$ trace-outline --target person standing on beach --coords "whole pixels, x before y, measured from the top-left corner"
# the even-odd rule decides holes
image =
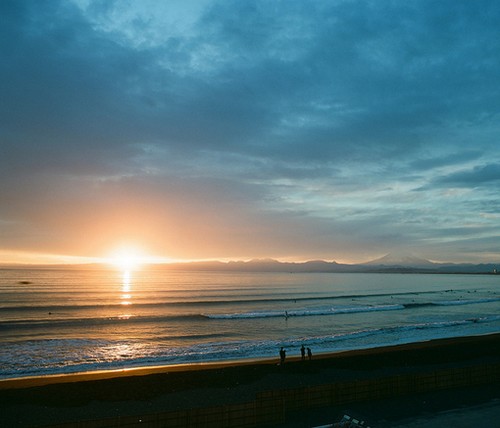
[[[301,350],[301,358],[303,362],[305,359],[305,348],[303,344],[302,343]]]
[[[280,355],[280,365],[284,365],[286,356],[286,352],[282,346],[279,353]]]
[[[309,361],[312,359],[312,352],[310,348],[308,346],[307,351],[307,353]]]

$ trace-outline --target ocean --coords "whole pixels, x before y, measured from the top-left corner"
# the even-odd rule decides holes
[[[194,272],[154,268],[145,268],[123,272],[115,269],[65,268],[24,269],[0,269],[0,379],[88,371],[268,357],[278,358],[279,349],[283,346],[289,356],[298,356],[302,345],[311,348],[312,354],[399,344],[442,338],[475,335],[500,332],[500,277],[492,275],[306,273]]]

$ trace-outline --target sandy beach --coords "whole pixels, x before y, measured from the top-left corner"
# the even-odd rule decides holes
[[[275,391],[373,379],[383,379],[390,376],[422,373],[463,367],[500,364],[500,334],[450,339],[444,339],[405,345],[318,355],[314,355],[312,361],[300,361],[300,355],[290,356],[283,367],[278,364],[280,358],[270,359],[157,367],[4,380],[0,381],[0,406],[4,427],[48,426],[71,422],[153,414],[178,410],[243,403],[254,400],[257,395],[266,391]],[[345,406],[309,409],[287,414],[284,422],[276,425],[282,427],[311,426],[334,422],[341,413],[351,411],[362,415],[375,426],[406,426],[418,427],[417,421],[447,412],[449,418],[455,412],[473,408],[476,417],[497,411],[500,397],[498,380],[493,379],[489,382],[468,388],[432,392],[408,397],[393,397],[388,400],[365,400]],[[393,406],[400,399],[399,406]]]

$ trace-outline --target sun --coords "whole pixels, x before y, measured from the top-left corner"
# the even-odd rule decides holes
[[[121,270],[128,271],[136,269],[142,264],[143,264],[145,259],[139,250],[132,248],[123,248],[116,251],[111,255],[109,259],[109,263],[121,269]]]
[[[122,246],[120,247],[115,247],[115,250],[108,254],[109,255],[105,258],[105,262],[125,272],[129,272],[138,269],[143,265],[162,264],[171,262],[174,260],[167,257],[161,256],[155,256],[149,255],[144,251],[142,247],[136,246]]]

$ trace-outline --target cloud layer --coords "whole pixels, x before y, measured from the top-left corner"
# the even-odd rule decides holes
[[[500,5],[494,1],[324,1],[173,2],[76,0],[59,2],[3,1],[0,6],[0,252],[35,252],[98,257],[120,242],[135,242],[154,254],[177,258],[319,258],[358,262],[404,247],[436,260],[487,261],[499,259],[500,114]]]

